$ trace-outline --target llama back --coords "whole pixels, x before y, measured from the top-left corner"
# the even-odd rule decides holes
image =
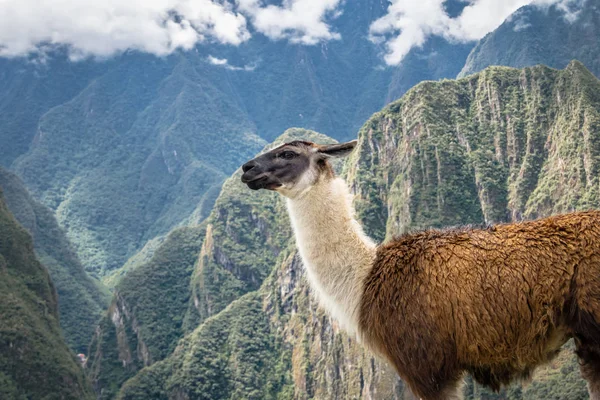
[[[363,340],[394,364],[401,374],[403,368],[454,370],[460,368],[471,370],[477,380],[478,365],[490,366],[479,378],[492,387],[508,382],[514,375],[527,376],[532,366],[550,360],[569,337],[575,334],[573,322],[585,312],[589,321],[597,326],[600,319],[600,212],[585,212],[552,217],[536,221],[495,226],[487,229],[470,229],[434,230],[403,236],[379,248],[373,268],[365,282],[360,315],[360,326]]]

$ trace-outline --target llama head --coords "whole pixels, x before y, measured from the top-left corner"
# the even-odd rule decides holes
[[[350,154],[357,144],[357,140],[349,142],[329,145],[320,145],[305,141],[294,141],[278,147],[248,162],[242,166],[243,174],[241,180],[251,189],[255,190],[264,189],[277,191],[283,195],[292,198],[306,191],[322,179],[329,179],[334,177],[334,172],[328,161],[329,158],[345,157]]]

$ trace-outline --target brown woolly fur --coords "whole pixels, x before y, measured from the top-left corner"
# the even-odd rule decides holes
[[[364,292],[360,303],[359,326],[362,340],[376,352],[388,360],[418,396],[424,399],[442,399],[454,392],[465,371],[470,372],[475,380],[496,390],[516,378],[527,378],[536,366],[549,361],[569,338],[574,337],[584,376],[588,381],[592,398],[596,398],[600,383],[600,212],[583,212],[552,217],[536,221],[502,225],[486,229],[433,230],[403,236],[378,248],[375,264],[364,282]]]

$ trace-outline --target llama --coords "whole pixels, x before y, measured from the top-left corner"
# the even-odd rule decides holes
[[[535,367],[552,359],[568,339],[574,338],[581,367],[592,400],[600,400],[600,212],[575,213],[528,222],[477,229],[430,230],[401,236],[379,247],[366,236],[354,216],[351,194],[344,180],[336,176],[327,159],[349,155],[358,142],[329,145],[320,145],[303,141],[295,141],[276,148],[244,164],[242,180],[249,188],[274,190],[285,196],[299,251],[311,286],[321,304],[343,328],[376,354],[390,363],[416,396],[424,400],[460,399],[463,375],[467,372],[479,383],[496,390],[516,379],[527,379]]]

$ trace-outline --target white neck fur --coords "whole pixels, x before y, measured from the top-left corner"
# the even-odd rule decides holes
[[[363,282],[372,267],[376,251],[376,244],[365,235],[360,224],[355,220],[352,204],[352,197],[344,180],[340,178],[321,179],[309,190],[294,198],[289,198],[287,204],[300,254],[306,269],[310,285],[316,293],[322,305],[340,324],[342,328],[352,335],[357,335],[358,311],[363,290]]]

